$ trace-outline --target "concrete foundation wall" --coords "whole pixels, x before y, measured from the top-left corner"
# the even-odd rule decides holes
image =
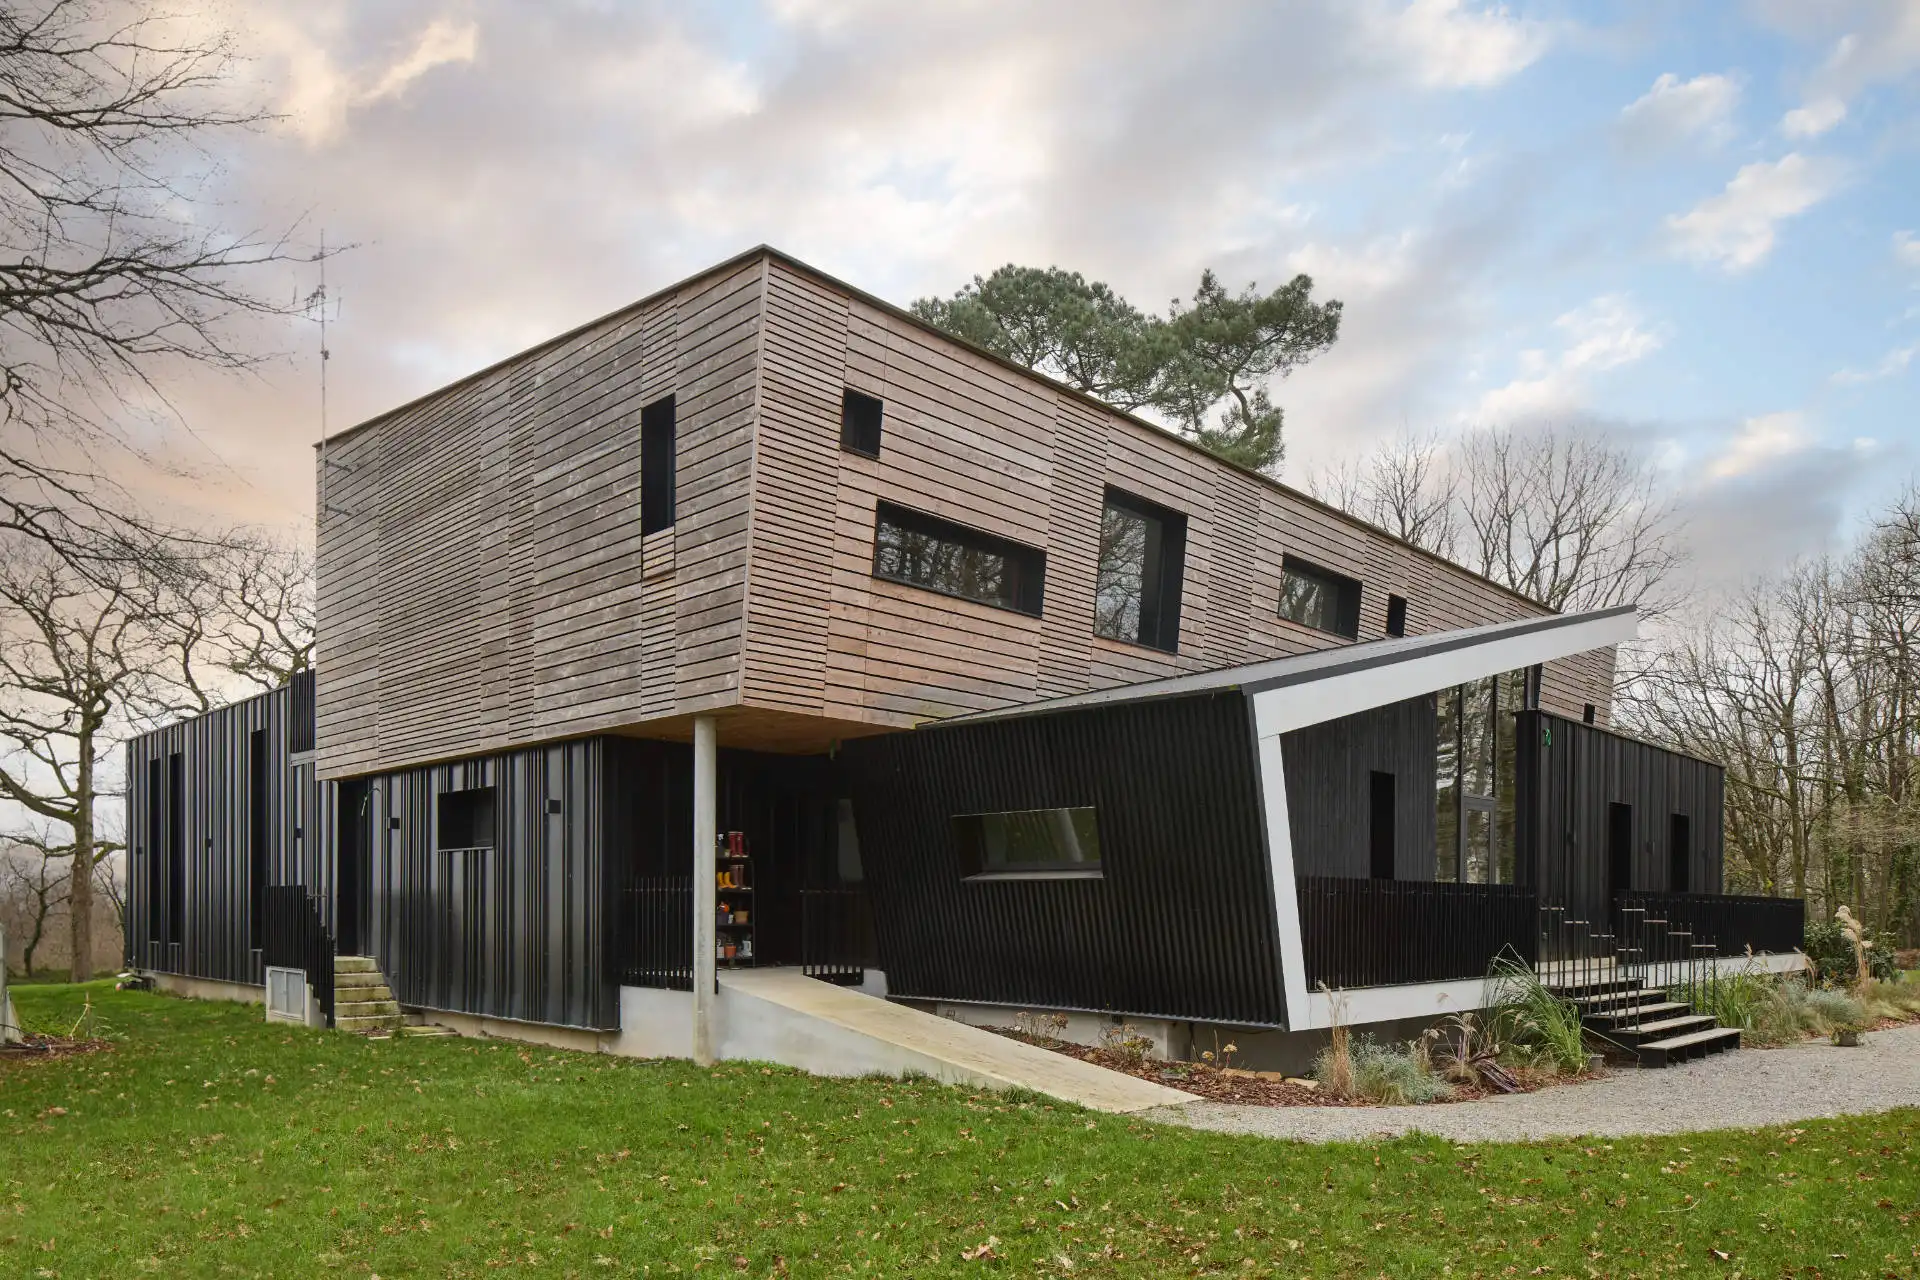
[[[266,1003],[265,986],[153,972],[150,976],[156,990],[180,997],[204,1000],[222,1000],[262,1005]]]

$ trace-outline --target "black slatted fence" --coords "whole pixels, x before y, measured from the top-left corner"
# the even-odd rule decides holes
[[[1696,940],[1712,943],[1720,956],[1738,955],[1750,949],[1756,953],[1789,953],[1804,946],[1805,904],[1800,899],[1739,895],[1648,893],[1634,892],[1618,899],[1619,908],[1642,911],[1648,919],[1663,919],[1673,926],[1688,928]]]
[[[266,966],[304,970],[330,1026],[334,1015],[334,942],[322,919],[317,901],[300,885],[269,885],[262,894],[266,917],[262,941],[263,962]]]
[[[1538,946],[1537,899],[1532,889],[1510,886],[1303,876],[1297,883],[1308,987],[1353,988],[1463,979],[1484,976],[1494,958],[1504,953],[1533,964]]]
[[[866,969],[876,963],[871,910],[865,890],[856,888],[810,889],[802,891],[802,966],[808,976],[845,985],[859,985],[864,979]]]
[[[617,945],[621,948],[616,967],[623,985],[692,991],[693,925],[692,877],[684,876],[641,877],[621,895],[622,910]]]

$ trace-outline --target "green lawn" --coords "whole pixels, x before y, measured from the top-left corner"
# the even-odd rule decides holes
[[[1920,1252],[1920,1112],[1690,1138],[1461,1147],[1423,1137],[1355,1146],[1306,1146],[1205,1134],[922,1083],[819,1080],[782,1069],[625,1061],[458,1039],[385,1041],[267,1027],[254,1009],[116,992],[101,985],[15,989],[27,1025],[71,1024],[87,991],[116,1048],[54,1062],[0,1062],[0,1276],[410,1276],[702,1274],[1331,1275],[1807,1276],[1914,1275]]]

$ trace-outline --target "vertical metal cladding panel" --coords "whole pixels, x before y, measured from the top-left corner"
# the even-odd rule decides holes
[[[1378,771],[1394,775],[1395,880],[1432,881],[1435,874],[1435,776],[1436,724],[1434,699],[1430,694],[1291,732],[1281,740],[1296,876],[1367,877],[1371,871],[1369,839],[1371,772]]]
[[[1522,805],[1522,863],[1532,868],[1541,903],[1564,906],[1574,917],[1603,922],[1611,915],[1610,891],[1664,892],[1669,884],[1670,819],[1677,813],[1690,818],[1692,850],[1688,866],[1689,883],[1698,892],[1719,893],[1723,885],[1723,771],[1721,766],[1545,712],[1520,713],[1520,794],[1531,799]],[[1631,884],[1609,886],[1609,806],[1618,803],[1632,808]]]
[[[367,943],[402,1004],[515,1020],[600,1029],[617,1027],[617,990],[604,963],[605,898],[599,779],[604,741],[596,739],[520,750],[379,777],[371,781]],[[437,827],[438,796],[472,788],[494,789],[494,841],[488,848],[443,848]]]
[[[312,809],[310,769],[303,784],[289,752],[294,690],[284,687],[133,738],[127,745],[128,910],[125,940],[127,962],[140,968],[216,980],[258,984],[265,980],[260,953],[252,947],[254,900],[250,853],[254,830],[251,734],[265,733],[266,771],[260,795],[268,809],[264,825],[268,884],[320,885],[320,856],[314,841],[293,839],[299,812]],[[181,778],[177,811],[169,773],[177,755]]]
[[[966,725],[935,726],[843,744],[840,758],[853,798],[879,959],[891,992],[900,996],[1265,1025],[1284,1023],[1275,913],[1249,713],[1238,691]],[[968,880],[951,820],[960,814],[1088,805],[1097,810],[1102,865],[1100,878]]]

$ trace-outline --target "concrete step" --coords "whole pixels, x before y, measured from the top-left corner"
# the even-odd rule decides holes
[[[379,974],[379,967],[375,958],[356,956],[336,956],[334,960],[336,979],[343,974],[368,973]]]
[[[392,1001],[396,997],[385,982],[350,986],[335,986],[335,1004],[375,1001]]]
[[[451,1028],[434,1024],[424,1025],[403,1025],[400,1029],[401,1035],[411,1038],[434,1038],[457,1037],[458,1033]]]
[[[1706,1030],[1644,1042],[1636,1048],[1641,1067],[1660,1068],[1706,1055],[1738,1049],[1742,1032],[1737,1028],[1715,1026]]]
[[[397,1002],[388,999],[343,1002],[336,1000],[334,1010],[336,1019],[343,1017],[388,1016],[399,1018],[401,1011]]]
[[[384,982],[384,975],[376,968],[343,972],[335,971],[335,988],[380,984]]]
[[[336,1014],[335,1023],[335,1030],[354,1032],[392,1032],[400,1027],[399,1015],[343,1016]]]

